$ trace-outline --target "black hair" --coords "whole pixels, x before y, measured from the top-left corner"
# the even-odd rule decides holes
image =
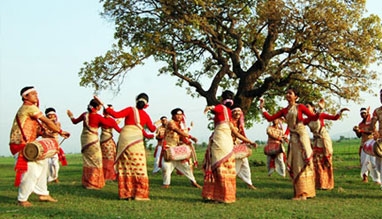
[[[98,100],[94,99],[92,99],[89,104],[87,108],[88,112],[91,112],[93,108],[95,108],[99,106],[100,104],[100,102]]]
[[[304,105],[309,105],[313,108],[313,112],[315,112],[316,114],[317,110],[316,112],[315,104],[312,103],[314,102],[309,101],[311,102],[308,102]]]
[[[105,107],[103,110],[103,114],[107,114],[106,109]],[[113,106],[112,104],[107,104],[107,108],[108,106],[109,108]]]
[[[33,86],[27,86],[23,88],[20,90],[20,96],[22,96],[22,94],[26,91],[30,89],[33,89],[35,87]],[[24,100],[24,97],[22,97],[22,100]]]
[[[145,93],[140,93],[136,98],[136,107],[139,109],[143,109],[149,101],[149,98],[147,94]]]
[[[49,112],[55,112],[56,114],[56,110],[52,107],[50,107],[46,109],[45,112],[46,117],[47,116]]]
[[[222,98],[223,100],[230,99],[232,100],[234,96],[234,93],[233,92],[229,90],[226,90],[222,92]]]
[[[235,108],[240,108],[241,109],[240,105],[239,105],[235,103],[236,104],[233,104],[230,108],[231,110]]]
[[[26,91],[30,89],[33,89],[35,87],[33,86],[27,86],[23,88],[22,88],[20,92],[20,96],[22,96],[22,94]]]
[[[314,105],[313,102],[310,101],[305,104],[308,104],[313,107],[315,107],[315,103]]]
[[[226,91],[223,91],[221,96],[224,103],[225,100],[233,100],[225,103],[224,104],[224,105],[230,108],[233,104],[234,93],[233,92],[229,90],[224,90]]]
[[[286,90],[292,90],[294,94],[298,97],[300,96],[299,93],[299,92],[296,88],[292,87],[290,87]]]
[[[184,111],[180,108],[176,108],[172,110],[171,113],[172,116],[176,115],[178,112],[179,111],[183,112],[181,113],[184,114]]]

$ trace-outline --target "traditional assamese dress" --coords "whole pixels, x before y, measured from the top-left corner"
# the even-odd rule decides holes
[[[82,147],[81,151],[83,160],[83,165],[82,184],[84,188],[91,189],[100,189],[104,187],[105,181],[103,172],[102,159],[102,155],[98,133],[98,129],[103,125],[113,126],[113,124],[98,113],[94,112],[91,113],[85,112],[77,118],[71,118],[73,124],[76,124],[82,121],[83,123],[83,127],[81,135],[81,143]]]
[[[253,183],[251,177],[251,172],[248,157],[243,157],[245,158],[236,158],[235,161],[235,168],[237,176],[241,179],[248,185],[250,186],[254,184]],[[232,122],[237,131],[238,132],[245,137],[246,137],[243,124],[237,125],[239,124],[235,124],[235,122]],[[234,146],[234,147],[237,145],[243,144],[243,142],[233,134],[232,135]],[[244,116],[243,114],[240,116]]]
[[[65,154],[61,146],[59,144],[59,150],[57,154],[56,154],[52,157],[48,159],[48,169],[49,167],[48,176],[48,182],[52,182],[53,181],[58,180],[58,174],[60,169],[60,165],[59,163],[60,161],[62,166],[66,166],[67,162]],[[48,128],[45,124],[41,124],[44,129],[42,136],[44,138],[55,138],[58,143],[59,143],[59,134],[56,132],[54,132]],[[56,125],[57,127],[61,128],[61,123],[57,121],[53,121]]]
[[[373,181],[377,183],[381,183],[381,181],[380,164],[376,162],[376,157],[368,154],[363,150],[363,144],[367,141],[374,138],[373,131],[374,131],[374,127],[372,127],[372,120],[370,114],[369,114],[365,120],[360,122],[358,126],[361,131],[362,129],[361,137],[361,141],[359,150],[360,154],[360,162],[361,168],[360,175],[362,179],[364,175],[368,176],[370,172],[370,176],[371,176]]]
[[[290,138],[288,146],[287,159],[287,167],[290,175],[293,181],[294,193],[294,198],[307,197],[305,198],[315,197],[316,193],[315,188],[314,167],[313,162],[313,151],[310,144],[310,138],[306,129],[303,123],[303,114],[312,119],[313,121],[318,119],[319,114],[314,114],[305,106],[301,104],[296,104],[282,109],[272,116],[264,110],[263,115],[268,121],[273,121],[274,119],[284,117],[286,120],[290,133]]]
[[[111,120],[109,121],[115,125],[111,126],[103,125],[101,128],[101,133],[100,140],[102,156],[102,161],[104,177],[105,180],[116,180],[116,176],[117,176],[115,167],[114,162],[115,164],[116,152],[116,144],[113,138],[113,129],[115,129],[118,133],[122,130],[121,129],[113,118],[109,117],[105,117],[107,120]]]
[[[321,113],[318,120],[312,122],[310,118],[304,119],[304,124],[307,124],[311,131],[313,135],[313,145],[312,143],[313,151],[313,160],[315,171],[315,178],[316,188],[321,189],[329,190],[334,188],[334,182],[333,165],[332,158],[333,152],[332,141],[329,134],[326,130],[324,120],[337,120],[340,118],[340,114],[332,115],[325,113]]]
[[[157,144],[154,151],[154,164],[153,173],[156,173],[161,170],[160,165],[160,161],[162,150],[162,146],[165,132],[166,128],[164,125],[162,125],[157,128],[156,133]]]
[[[176,168],[180,173],[188,178],[191,182],[195,184],[196,182],[191,166],[188,159],[182,160],[174,160],[166,161],[162,155],[161,164],[163,181],[163,185],[167,185],[166,186],[170,185],[171,181],[171,175],[174,169]],[[180,146],[180,145],[184,143],[182,142],[179,134],[175,131],[174,132],[174,127],[181,128],[179,123],[173,120],[170,120],[166,127],[165,135],[163,143],[163,153],[168,148]]]
[[[275,126],[271,126],[267,127],[267,131],[268,139],[267,144],[277,144],[281,146],[282,150],[281,152],[273,156],[267,155],[267,168],[269,177],[275,170],[279,175],[285,177],[286,173],[286,168],[285,164],[286,160],[286,155],[284,151],[284,147],[282,145],[282,139],[285,134],[283,128],[280,123]]]
[[[217,104],[213,110],[215,114],[214,121],[215,127],[208,146],[206,153],[203,167],[205,176],[204,177],[204,183],[202,193],[203,200],[212,200],[227,203],[232,203],[236,201],[236,182],[235,159],[233,152],[233,141],[229,124],[231,119],[231,110],[222,104]]]
[[[107,109],[107,113],[116,118],[125,118],[124,126],[120,133],[117,145],[116,167],[118,172],[118,182],[119,198],[122,199],[134,198],[137,200],[149,200],[149,180],[147,170],[146,153],[144,143],[143,127],[147,127],[153,133],[156,129],[156,128],[148,114],[142,109],[138,109],[134,107],[129,107],[117,112],[110,108]]]
[[[37,137],[37,131],[39,127],[38,120],[44,115],[37,106],[33,104],[29,104],[24,102],[24,104],[20,107],[12,124],[10,136],[10,149],[12,154],[17,155],[17,159],[15,167],[16,172],[15,185],[19,187],[17,200],[22,202],[27,201],[31,193],[35,193],[39,195],[49,195],[47,187],[48,158],[34,161],[27,161],[23,153],[24,148],[27,143],[35,141]]]

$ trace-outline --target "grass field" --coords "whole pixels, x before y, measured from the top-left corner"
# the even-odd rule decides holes
[[[276,174],[268,177],[265,165],[254,165],[264,163],[266,159],[261,148],[254,152],[250,158],[253,181],[258,190],[247,190],[245,183],[237,179],[237,201],[232,204],[216,204],[203,202],[201,196],[201,190],[191,187],[189,181],[183,176],[173,175],[170,189],[161,189],[162,180],[160,175],[150,175],[150,195],[151,201],[143,202],[119,200],[117,182],[107,182],[105,187],[100,191],[82,189],[81,182],[82,160],[80,154],[68,154],[67,157],[69,165],[60,169],[60,183],[49,184],[49,191],[54,198],[58,199],[59,203],[39,203],[37,195],[31,195],[29,200],[35,205],[29,209],[16,206],[17,188],[13,187],[14,175],[13,166],[15,160],[11,157],[0,157],[0,218],[220,218],[355,218],[378,217],[380,213],[380,201],[382,197],[382,192],[377,184],[373,183],[371,179],[366,183],[361,183],[358,152],[359,139],[334,142],[334,154],[333,159],[335,171],[335,188],[330,191],[318,190],[316,198],[305,201],[292,201],[293,191],[292,184],[289,177],[283,178]],[[194,173],[199,184],[203,184],[203,174],[199,167]],[[152,152],[148,150],[148,159],[149,173],[151,173],[153,162]],[[197,148],[197,153],[201,164],[205,148]]]

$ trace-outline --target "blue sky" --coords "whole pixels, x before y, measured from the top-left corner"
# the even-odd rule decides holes
[[[68,108],[77,116],[84,111],[93,94],[93,89],[80,87],[78,73],[84,62],[92,60],[96,56],[104,54],[110,47],[113,42],[113,25],[109,23],[100,16],[102,5],[94,0],[37,0],[33,1],[21,0],[1,0],[0,5],[0,144],[0,156],[10,156],[8,143],[11,124],[17,110],[22,103],[19,92],[22,87],[32,85],[36,87],[39,93],[40,107],[43,111],[48,107],[56,108],[58,116],[64,130],[71,132],[72,136],[63,143],[62,147],[68,153],[80,153],[80,133],[83,125],[72,125],[65,113]],[[139,67],[130,72],[126,78],[120,93],[116,96],[111,92],[101,92],[100,97],[107,103],[112,103],[116,111],[134,104],[135,95],[141,92],[147,92],[150,97],[150,106],[147,110],[153,120],[157,120],[163,115],[169,116],[171,109],[179,106],[185,110],[188,122],[193,121],[195,125],[191,133],[202,141],[206,141],[211,132],[205,128],[208,122],[203,110],[206,104],[205,99],[194,99],[187,95],[185,89],[174,86],[176,79],[169,76],[157,76],[158,63],[148,62],[143,66]],[[333,135],[346,132],[343,127],[351,128],[360,121],[359,112],[360,107],[349,104],[342,105],[352,109],[344,120],[335,123],[330,131]],[[266,139],[265,130],[267,124],[264,120],[263,124],[257,124],[246,132],[252,140]],[[367,7],[370,13],[378,14],[382,18],[382,5],[378,0],[367,1]],[[372,109],[380,105],[378,98],[370,95],[365,97]]]

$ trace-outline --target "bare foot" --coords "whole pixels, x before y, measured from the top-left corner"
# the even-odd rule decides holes
[[[18,201],[18,206],[25,207],[29,207],[33,206],[32,203],[31,203],[28,201]]]
[[[39,196],[39,201],[46,202],[57,202],[59,201],[55,199],[49,195],[43,195]]]
[[[298,201],[302,200],[306,200],[308,199],[304,196],[299,196],[301,197],[295,197],[291,199],[293,200],[297,200]]]
[[[196,188],[201,189],[202,189],[202,185],[201,187],[198,183],[194,182],[191,182],[191,185]]]
[[[150,201],[150,199],[149,198],[145,198],[135,197],[134,200],[139,201]]]

